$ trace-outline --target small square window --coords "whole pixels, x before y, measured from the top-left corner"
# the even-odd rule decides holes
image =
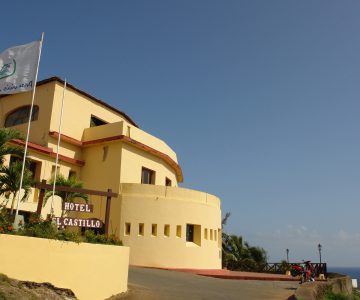
[[[186,241],[189,242],[193,242],[194,240],[194,225],[192,224],[187,224],[186,227]]]
[[[152,236],[157,236],[157,224],[152,224]]]
[[[172,181],[168,178],[166,177],[165,181],[165,185],[168,186],[172,186]]]
[[[144,236],[144,223],[139,223],[138,234],[140,236]]]
[[[186,224],[186,242],[193,243],[199,246],[201,246],[201,234],[202,232],[201,225],[195,224]]]
[[[222,236],[221,229],[218,229],[218,247],[221,248],[222,246]]]
[[[76,178],[76,171],[70,170],[69,173],[68,179],[73,178],[77,179]]]
[[[129,234],[130,236],[131,230],[131,223],[125,223],[125,233],[124,234],[128,236]]]
[[[165,237],[169,237],[170,235],[170,226],[171,225],[168,224],[164,225],[164,235]]]
[[[181,225],[177,225],[176,230],[176,237],[181,238]]]
[[[53,180],[55,176],[55,165],[53,165],[51,171],[51,179]],[[56,174],[57,178],[60,172],[60,168],[58,165],[56,168]]]
[[[107,157],[108,157],[109,147],[107,146],[103,146],[103,150],[102,161],[106,161]]]

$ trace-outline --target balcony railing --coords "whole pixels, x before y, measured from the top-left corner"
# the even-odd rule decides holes
[[[286,264],[282,263],[267,263],[267,264],[263,266],[263,269],[259,271],[261,272],[270,273],[284,273],[288,270],[284,269],[287,267]],[[320,274],[325,274],[323,275],[327,276],[327,264],[325,263],[310,263],[310,265],[314,268],[316,276]],[[296,265],[304,266],[303,262],[299,263],[289,263],[288,265],[291,269],[291,266]]]

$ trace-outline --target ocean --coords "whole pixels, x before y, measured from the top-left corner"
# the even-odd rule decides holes
[[[353,279],[357,279],[358,285],[358,289],[360,286],[360,267],[328,267],[328,272],[332,272],[348,275]]]

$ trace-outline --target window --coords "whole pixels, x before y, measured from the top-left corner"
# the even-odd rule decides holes
[[[139,223],[138,235],[140,236],[144,236],[144,223]]]
[[[164,235],[165,237],[169,237],[170,235],[170,226],[171,225],[168,224],[164,225]]]
[[[131,224],[129,223],[125,223],[125,235],[128,235],[126,236],[130,235],[131,231]]]
[[[201,246],[201,225],[191,224],[186,224],[186,241],[190,243],[191,245],[196,244],[197,246]]]
[[[189,242],[193,242],[194,240],[194,225],[192,224],[187,224],[186,227],[186,241]]]
[[[207,241],[208,237],[208,230],[206,227],[204,230],[204,237]]]
[[[104,125],[108,123],[100,119],[93,115],[91,115],[90,123],[90,127],[94,127]]]
[[[213,240],[213,229],[210,229],[210,240]]]
[[[32,173],[32,179],[38,181],[40,181],[40,174],[41,166],[41,162],[39,162],[31,160],[28,168]]]
[[[157,224],[152,224],[152,236],[157,236]]]
[[[102,161],[105,161],[108,155],[109,146],[108,148],[108,146],[104,146],[103,148],[103,152]]]
[[[177,225],[176,230],[176,237],[181,238],[181,225]]]
[[[217,238],[217,232],[218,231],[214,230],[214,239],[216,242]]]
[[[11,155],[9,165],[10,166],[16,162],[22,162],[22,159],[19,157]]]
[[[76,171],[70,170],[69,172],[68,179],[72,178],[76,178]]]
[[[51,171],[51,179],[54,179],[55,175],[55,165],[53,165]],[[59,174],[60,168],[58,165],[57,167],[56,170],[57,168],[56,174],[57,172],[56,176],[60,175]]]
[[[218,229],[218,247],[221,248],[222,246],[222,236],[221,229]]]
[[[172,181],[168,178],[166,177],[165,181],[165,185],[167,186],[171,186],[172,185]]]
[[[155,184],[155,172],[149,169],[143,167],[142,170],[141,183],[144,184]]]
[[[24,106],[17,109],[9,114],[6,118],[4,126],[7,127],[11,127],[13,126],[27,123],[29,118],[31,106],[29,104],[28,106]],[[38,118],[39,111],[39,107],[34,105],[32,113],[31,121],[36,121]]]
[[[39,181],[40,179],[41,162],[30,160],[29,165],[28,163],[27,168],[31,171],[32,175],[32,179],[35,180]],[[22,158],[15,156],[11,155],[10,158],[9,166],[10,166],[16,162],[20,162],[22,165]]]

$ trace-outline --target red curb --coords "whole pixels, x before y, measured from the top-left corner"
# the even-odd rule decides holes
[[[279,275],[263,273],[241,272],[222,269],[181,269],[173,268],[151,267],[147,267],[139,266],[131,265],[135,267],[140,267],[154,269],[166,270],[180,272],[189,273],[197,275],[210,277],[223,279],[242,280],[254,280],[275,281],[299,281],[299,278],[286,275]]]

